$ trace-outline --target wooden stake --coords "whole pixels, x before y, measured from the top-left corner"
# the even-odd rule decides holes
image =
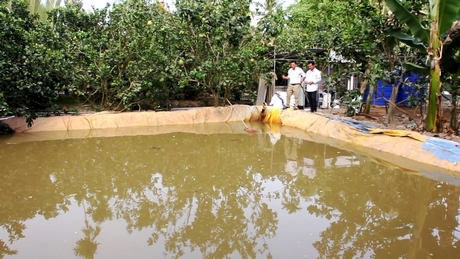
[[[239,114],[235,109],[229,100],[226,98],[226,100],[230,105],[233,110],[239,115]],[[246,130],[247,129],[249,128],[244,121],[244,117],[242,120],[242,121],[245,126]]]

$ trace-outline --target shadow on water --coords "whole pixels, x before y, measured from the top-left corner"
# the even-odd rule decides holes
[[[460,188],[376,163],[360,155],[321,144],[283,136],[274,132],[255,134],[210,134],[170,133],[162,135],[80,139],[23,143],[2,146],[0,153],[2,164],[0,176],[0,224],[4,230],[0,235],[0,258],[16,255],[20,258],[39,254],[51,258],[56,253],[87,258],[109,258],[110,251],[116,255],[128,250],[133,257],[142,258],[155,252],[148,247],[156,247],[156,253],[167,258],[297,258],[306,256],[316,258],[455,258],[460,254],[459,211]],[[60,239],[73,240],[71,249],[67,245],[51,244],[52,249],[41,251],[21,243],[27,240],[29,236],[55,236]],[[46,232],[38,234],[34,222],[43,219],[50,224]],[[307,233],[304,227],[314,224],[320,219],[322,223],[317,225],[318,233]],[[64,232],[73,224],[77,224],[78,234]],[[118,243],[116,239],[133,240],[134,246]],[[305,239],[302,246],[293,245],[300,239]],[[122,231],[114,231],[111,226],[121,226]],[[67,215],[71,215],[73,222],[67,222]],[[56,223],[60,218],[65,219],[63,224]]]

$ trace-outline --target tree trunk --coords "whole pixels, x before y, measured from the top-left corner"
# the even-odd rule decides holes
[[[361,82],[360,91],[362,95],[364,93],[366,89],[369,84],[369,79],[366,78],[362,80]]]
[[[363,111],[367,114],[369,114],[370,110],[370,103],[372,95],[371,89],[372,90],[373,90],[369,83],[372,84],[371,80],[368,79],[368,78],[371,73],[371,69],[373,68],[374,64],[370,62],[369,66],[371,67],[369,68],[367,68],[365,72],[365,75],[360,88],[360,91],[363,97],[367,87],[369,87],[369,90],[368,95],[366,100],[365,111]]]
[[[440,93],[441,85],[440,78],[441,74],[440,63],[440,51],[441,43],[439,37],[439,33],[437,30],[438,26],[438,22],[435,17],[432,21],[430,35],[430,45],[428,49],[431,64],[429,93],[427,114],[426,123],[426,130],[433,132],[439,132],[442,128],[441,115],[440,108],[440,99],[441,95]]]
[[[217,107],[219,106],[219,95],[216,93],[213,94],[214,100],[214,106]]]
[[[225,85],[224,97],[222,101],[222,106],[225,106],[226,105],[226,101],[224,100],[230,100],[230,91],[232,87],[227,85],[226,87]]]
[[[205,83],[204,86],[205,88],[209,89],[209,90],[213,97],[214,101],[214,106],[217,107],[219,106],[219,92],[218,90],[214,90],[211,86],[212,86],[212,80],[209,80],[210,83]]]
[[[395,110],[396,104],[396,99],[398,92],[399,87],[401,83],[400,82],[396,82],[398,83],[392,85],[392,94],[388,103],[388,111],[386,119],[386,123],[390,125],[391,128],[396,128]]]
[[[369,91],[367,96],[365,110],[365,114],[369,114],[370,112],[371,101],[372,101],[374,89],[374,82],[371,82],[368,87],[369,87]]]

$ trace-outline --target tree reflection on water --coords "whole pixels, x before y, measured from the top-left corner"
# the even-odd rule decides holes
[[[279,211],[270,207],[268,201],[279,200],[282,209],[289,214],[304,213],[306,203],[308,213],[330,220],[330,225],[320,233],[320,239],[313,244],[321,258],[347,258],[372,256],[376,258],[453,258],[460,253],[458,226],[460,188],[379,164],[352,153],[323,145],[282,136],[275,138],[266,134],[246,135],[213,134],[204,135],[178,133],[164,135],[115,138],[102,138],[28,143],[6,146],[0,150],[0,157],[6,161],[14,157],[25,157],[20,160],[5,163],[3,172],[0,176],[0,224],[8,233],[10,242],[0,241],[0,258],[22,252],[10,249],[8,245],[24,238],[25,221],[40,216],[50,219],[67,212],[73,201],[82,206],[85,219],[82,238],[75,243],[74,254],[83,258],[94,258],[101,240],[96,240],[103,230],[101,223],[117,219],[125,220],[128,233],[144,230],[152,231],[146,244],[153,245],[163,241],[165,257],[178,258],[192,251],[200,252],[202,258],[223,258],[238,254],[240,258],[272,257],[268,240],[275,237],[278,231]],[[279,190],[266,189],[272,183],[278,183],[283,187]]]
[[[95,241],[96,237],[100,234],[102,228],[98,225],[95,227],[91,226],[86,216],[92,212],[86,210],[85,202],[84,199],[81,203],[84,213],[85,223],[85,227],[81,230],[84,234],[84,238],[80,239],[76,242],[76,246],[74,249],[74,254],[80,257],[88,259],[93,259],[98,247],[99,243]]]

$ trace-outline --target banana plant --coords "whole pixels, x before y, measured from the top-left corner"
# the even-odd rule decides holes
[[[373,97],[374,90],[376,86],[378,79],[381,75],[381,67],[379,63],[377,62],[373,62],[373,64],[371,64],[371,69],[369,81],[369,90],[365,106],[365,113],[368,114],[370,113],[371,102]]]
[[[423,73],[430,76],[430,84],[428,96],[428,106],[425,124],[428,131],[437,132],[442,131],[441,110],[441,72],[444,68],[451,67],[456,67],[451,62],[457,62],[454,56],[459,55],[457,52],[460,48],[460,0],[429,0],[429,23],[425,27],[421,22],[419,18],[407,10],[399,0],[385,0],[387,6],[392,12],[399,22],[406,25],[411,33],[406,33],[400,28],[396,28],[392,27],[387,29],[388,33],[409,46],[420,50],[427,55],[427,62],[424,66],[408,63],[406,63],[406,68],[415,72]]]

